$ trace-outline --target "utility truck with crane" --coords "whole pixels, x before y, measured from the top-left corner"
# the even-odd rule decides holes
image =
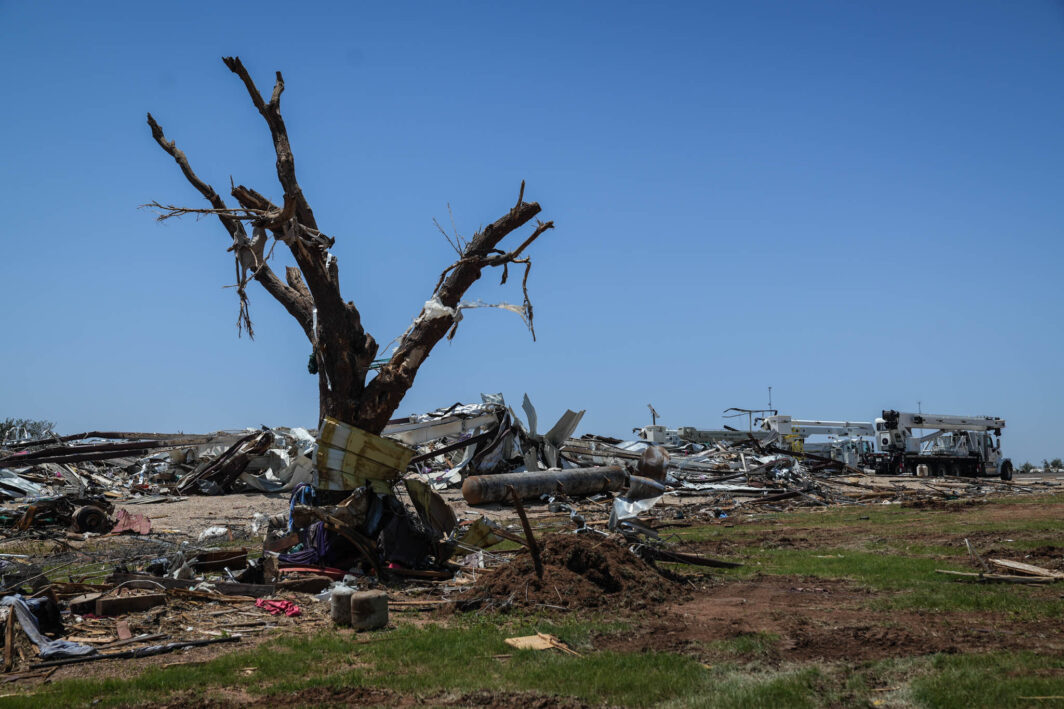
[[[789,415],[772,415],[762,419],[761,430],[776,433],[782,443],[793,451],[811,453],[824,456],[851,466],[857,466],[873,453],[873,438],[875,434],[874,425],[870,422],[831,421],[794,419]],[[808,442],[809,438],[816,435],[831,437],[833,439],[825,442]]]
[[[1011,480],[1013,472],[1012,460],[1002,457],[1000,437],[1005,424],[1004,419],[993,417],[974,417],[941,415],[883,410],[882,417],[875,420],[875,434],[880,452],[869,459],[878,474],[907,474],[974,476],[998,476],[1003,480]],[[930,430],[926,435],[917,436],[913,430]]]
[[[880,475],[951,475],[971,477],[995,476],[1011,481],[1013,473],[1012,461],[1002,456],[1000,438],[1005,422],[1002,418],[941,415],[884,410],[881,417],[872,422],[809,420],[795,419],[770,410],[767,416],[758,419],[761,426],[756,430],[742,431],[733,429],[707,430],[685,427],[671,430],[657,424],[636,430],[644,440],[665,445],[735,443],[752,439],[759,442],[775,440],[778,444],[795,452],[821,455],[854,467],[870,468]],[[807,439],[813,436],[828,436],[828,441],[812,442]],[[923,436],[913,432],[920,430],[931,431]]]

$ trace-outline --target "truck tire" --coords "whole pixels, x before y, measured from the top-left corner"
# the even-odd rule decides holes
[[[1000,469],[1000,479],[1003,481],[1011,481],[1013,476],[1013,466],[1010,460],[1007,459],[1002,462]]]

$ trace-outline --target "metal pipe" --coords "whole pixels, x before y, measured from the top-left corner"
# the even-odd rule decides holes
[[[569,495],[587,495],[610,491],[619,491],[625,486],[626,474],[620,466],[601,466],[586,468],[527,472],[467,477],[463,484],[462,493],[467,503],[475,505],[506,501],[509,495],[507,487],[511,485],[521,499],[537,498],[541,495],[559,492]]]

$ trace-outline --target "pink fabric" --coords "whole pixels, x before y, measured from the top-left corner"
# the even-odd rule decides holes
[[[290,601],[284,600],[270,600],[261,598],[256,601],[255,606],[269,611],[271,615],[278,615],[283,614],[290,617],[300,616],[301,612],[299,606]]]

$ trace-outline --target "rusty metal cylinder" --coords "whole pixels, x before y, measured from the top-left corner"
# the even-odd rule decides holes
[[[596,467],[514,473],[467,477],[462,486],[462,495],[468,503],[474,505],[509,501],[508,487],[512,485],[520,498],[526,499],[559,492],[569,495],[587,495],[610,491],[620,491],[626,483],[626,472],[620,466],[602,466]]]

